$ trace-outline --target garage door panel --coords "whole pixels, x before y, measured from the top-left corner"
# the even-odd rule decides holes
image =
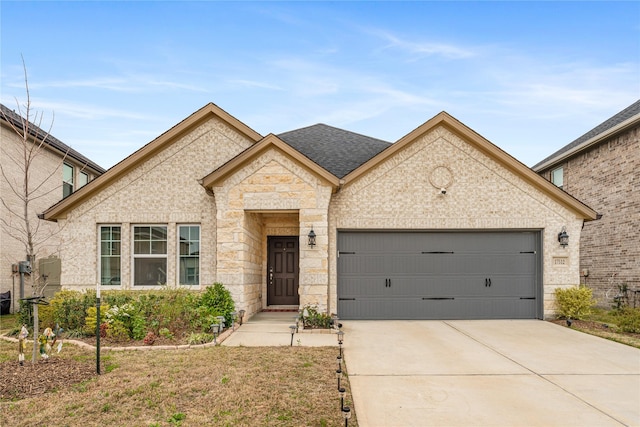
[[[387,318],[425,319],[450,318],[535,318],[540,310],[539,304],[540,232],[338,232],[338,314],[344,318],[382,319]]]
[[[419,318],[429,320],[483,319],[527,319],[534,318],[536,314],[535,300],[515,298],[508,298],[485,299],[465,298],[440,299],[416,298],[395,298],[391,299],[371,298],[362,300],[356,299],[343,299],[339,301],[339,307],[340,317],[347,319],[380,320],[388,319],[397,320],[407,320]]]

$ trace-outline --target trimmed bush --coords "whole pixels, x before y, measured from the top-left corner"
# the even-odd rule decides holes
[[[566,289],[557,288],[555,291],[555,297],[558,315],[561,318],[582,319],[590,314],[592,309],[596,302],[593,298],[591,289],[581,285],[579,286]]]
[[[636,308],[631,308],[627,307],[619,310],[616,314],[617,324],[621,331],[625,332],[634,333],[640,333],[640,309]]]
[[[225,323],[227,327],[231,325],[233,319],[231,313],[235,311],[235,304],[229,291],[220,283],[214,283],[213,286],[207,287],[205,292],[202,296],[200,305],[211,309],[213,313],[219,313],[218,316],[225,316]]]

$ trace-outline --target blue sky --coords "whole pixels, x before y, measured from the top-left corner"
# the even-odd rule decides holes
[[[393,142],[444,110],[530,167],[640,98],[640,2],[382,2],[16,2],[3,0],[0,4],[1,32],[1,102],[12,109],[25,99],[21,54],[26,62],[33,108],[44,114],[44,125],[53,121],[52,134],[104,167],[110,167],[211,101],[262,135],[285,132],[320,122]]]

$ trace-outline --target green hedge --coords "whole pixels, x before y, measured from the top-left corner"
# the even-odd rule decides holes
[[[115,340],[142,339],[150,332],[158,336],[182,338],[194,334],[202,334],[210,332],[210,325],[217,322],[216,316],[225,316],[226,325],[230,327],[235,305],[230,293],[221,283],[215,283],[202,291],[193,291],[182,289],[167,289],[148,291],[103,291],[101,297],[101,319],[105,336]],[[56,293],[49,306],[41,306],[39,312],[40,328],[54,327],[56,323],[72,336],[95,336],[96,309],[96,291],[81,292],[64,290]],[[31,324],[30,314],[26,308],[18,316],[19,324],[26,323]]]

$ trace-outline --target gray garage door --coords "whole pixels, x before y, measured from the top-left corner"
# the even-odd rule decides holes
[[[338,232],[338,316],[344,319],[507,319],[542,318],[540,233],[536,231],[481,232],[349,232]]]

